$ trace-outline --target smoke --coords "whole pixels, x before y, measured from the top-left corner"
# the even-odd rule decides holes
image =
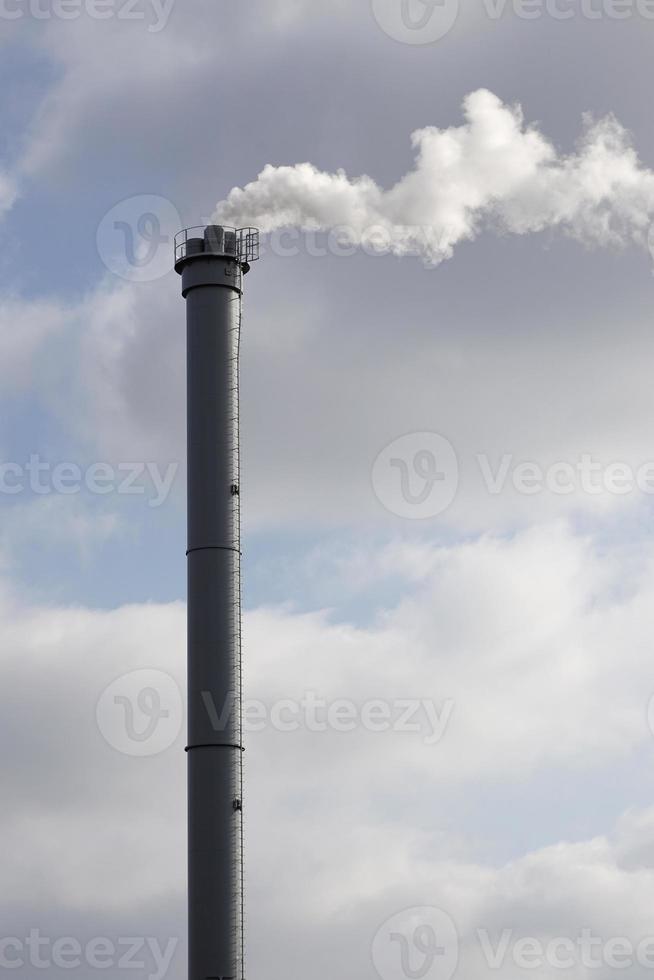
[[[291,226],[307,230],[334,230],[340,241],[398,255],[419,255],[427,265],[435,265],[452,256],[456,244],[473,239],[484,230],[524,234],[555,228],[589,245],[622,246],[632,242],[645,246],[654,212],[654,173],[641,164],[624,127],[611,114],[597,121],[585,115],[582,134],[572,155],[562,155],[535,126],[526,126],[520,106],[506,105],[490,91],[481,89],[468,95],[463,102],[464,125],[443,130],[433,126],[415,131],[411,138],[416,151],[416,167],[387,191],[367,176],[350,179],[343,170],[327,174],[309,163],[278,167],[266,166],[255,181],[242,188],[236,188],[218,205],[213,220],[232,225],[257,225],[264,233]]]

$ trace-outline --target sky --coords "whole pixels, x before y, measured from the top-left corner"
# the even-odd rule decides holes
[[[241,352],[246,792],[247,977],[412,980],[648,977],[654,969],[654,675],[651,652],[654,600],[654,443],[651,439],[654,277],[654,124],[651,113],[653,4],[647,0],[331,0],[239,0],[0,0],[0,744],[2,752],[0,974],[185,980],[185,310],[172,260],[176,231],[215,219],[262,227],[262,256],[246,278]]]

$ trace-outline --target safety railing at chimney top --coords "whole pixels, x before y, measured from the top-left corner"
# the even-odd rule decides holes
[[[259,230],[253,227],[235,228],[219,225],[193,226],[182,230],[175,237],[175,264],[191,255],[198,254],[211,254],[234,258],[243,263],[250,263],[259,259]]]

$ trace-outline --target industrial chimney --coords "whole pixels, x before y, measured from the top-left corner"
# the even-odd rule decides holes
[[[187,315],[188,564],[188,838],[189,980],[244,980],[242,778],[241,595],[240,584],[239,350],[243,277],[259,253],[259,231],[212,226],[183,230],[175,238],[175,270],[181,275]]]

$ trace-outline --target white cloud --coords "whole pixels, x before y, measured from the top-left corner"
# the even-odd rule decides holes
[[[635,947],[653,932],[647,910],[654,891],[654,875],[649,868],[624,869],[619,862],[619,838],[612,834],[577,843],[564,842],[529,853],[504,866],[483,865],[459,855],[446,858],[430,833],[403,833],[394,827],[367,827],[355,832],[345,821],[340,826],[321,823],[298,839],[299,821],[276,841],[279,858],[272,867],[258,865],[259,873],[274,872],[278,899],[274,914],[275,934],[264,933],[261,952],[257,941],[257,966],[267,957],[272,974],[283,973],[284,947],[291,944],[298,971],[311,965],[310,940],[323,976],[337,971],[342,977],[372,976],[370,956],[373,937],[387,919],[413,907],[430,906],[443,910],[454,921],[459,937],[459,963],[456,977],[482,978],[494,975],[507,980],[530,975],[530,970],[515,963],[519,940],[529,936],[545,948],[553,939],[572,939],[575,960],[565,975],[580,978],[588,975],[575,942],[588,930],[601,941],[602,947],[619,937],[626,937]],[[309,897],[297,891],[297,872],[288,868],[288,855],[295,852],[313,886]],[[483,930],[493,950],[502,949],[501,938],[506,929],[508,942],[498,968],[490,967],[478,933]],[[556,978],[562,971],[545,962],[537,975]],[[606,963],[595,970],[596,976],[607,977],[614,973]],[[640,820],[651,822],[651,810],[635,815]],[[256,927],[266,926],[260,912],[256,913]],[[324,928],[315,933],[315,920],[324,921]],[[648,976],[648,970],[635,968],[635,975]],[[291,938],[293,926],[297,937],[307,935],[308,941]],[[339,844],[330,841],[330,832],[337,836]],[[388,975],[403,975],[398,968]],[[340,941],[332,942],[335,931]]]
[[[14,180],[6,174],[0,173],[0,215],[10,210],[13,206],[18,196],[18,189]]]
[[[645,716],[651,685],[651,611],[654,606],[654,565],[645,560],[636,574],[611,552],[599,557],[590,543],[552,526],[505,541],[484,540],[434,552],[421,583],[409,582],[410,594],[365,629],[330,621],[324,614],[298,615],[287,609],[258,609],[246,617],[247,696],[270,705],[311,691],[331,702],[344,697],[359,705],[371,699],[454,697],[455,711],[440,744],[425,745],[420,734],[399,732],[281,731],[272,727],[248,735],[246,808],[249,867],[249,919],[254,971],[267,958],[271,977],[286,976],[289,947],[299,972],[313,962],[319,975],[360,976],[368,961],[372,936],[387,917],[412,905],[439,905],[456,921],[462,940],[462,976],[485,976],[473,939],[477,928],[548,938],[591,926],[604,939],[622,935],[638,939],[652,928],[646,913],[654,897],[654,819],[649,811],[628,813],[601,838],[552,845],[546,829],[542,846],[506,865],[479,864],[473,839],[452,831],[450,802],[459,786],[483,786],[489,799],[509,785],[525,785],[544,766],[559,777],[600,767],[608,775],[635,751],[652,743]],[[106,612],[77,608],[27,607],[4,588],[0,597],[1,670],[0,739],[13,750],[6,763],[0,829],[6,843],[0,861],[5,900],[14,910],[31,901],[31,925],[39,921],[33,895],[69,914],[95,918],[100,932],[107,916],[128,913],[135,933],[154,908],[182,901],[184,882],[184,732],[166,752],[149,758],[124,757],[104,741],[95,723],[96,704],[103,689],[120,674],[147,667],[165,671],[183,687],[184,607],[177,604],[129,606]],[[517,977],[509,962],[499,976]]]
[[[629,520],[648,509],[653,495],[645,477],[654,470],[647,410],[650,394],[651,330],[640,313],[629,313],[616,336],[614,324],[579,323],[575,314],[552,335],[540,320],[519,344],[501,333],[479,336],[455,321],[416,323],[411,342],[376,305],[333,324],[308,280],[308,297],[298,288],[292,315],[284,287],[267,304],[247,294],[242,367],[244,505],[248,529],[292,521],[317,526],[344,526],[354,521],[402,532],[422,525],[390,514],[376,498],[371,479],[373,462],[383,447],[409,432],[439,432],[451,442],[459,461],[459,483],[453,504],[424,526],[471,530],[508,528],[567,515]],[[0,340],[8,388],[29,384],[92,458],[112,462],[135,460],[183,463],[185,452],[185,345],[184,306],[176,274],[149,284],[106,280],[78,303],[7,301],[0,308]],[[614,464],[627,464],[632,476],[626,495],[614,490],[609,479]],[[536,494],[523,491],[520,467],[535,462],[542,472]],[[558,492],[556,465],[572,470],[571,492]],[[583,483],[583,457],[591,457],[590,493]],[[349,337],[355,328],[360,339],[352,346]],[[400,494],[398,470],[390,474]],[[624,396],[624,378],[629,378],[629,399]],[[262,288],[254,278],[248,290]]]
[[[5,391],[29,390],[82,446],[82,458],[90,452],[103,461],[149,460],[165,457],[179,459],[184,450],[185,335],[183,302],[180,295],[178,277],[172,273],[165,283],[133,284],[107,278],[81,299],[40,301],[23,298],[0,298],[0,375]],[[26,456],[36,447],[25,446]]]
[[[371,700],[426,699],[438,707],[451,698],[455,708],[440,743],[431,745],[429,720],[420,714],[420,731],[375,731],[359,724],[354,732],[311,730],[301,719],[297,731],[266,730],[249,736],[254,794],[270,793],[270,807],[283,807],[287,791],[311,804],[340,787],[354,809],[374,821],[373,799],[387,787],[389,767],[419,781],[427,795],[448,781],[522,778],[548,766],[583,768],[618,761],[652,738],[645,718],[651,685],[649,643],[654,582],[654,567],[647,562],[629,579],[617,555],[597,556],[591,544],[556,526],[530,531],[509,542],[489,539],[447,549],[433,549],[433,567],[419,584],[409,584],[407,596],[365,628],[332,621],[322,613],[300,615],[281,608],[259,609],[246,616],[247,696],[270,705],[288,697],[299,703],[309,691],[331,703],[345,697],[361,707]],[[133,845],[150,849],[162,846],[157,836],[147,845],[121,811],[130,800],[146,814],[155,806],[146,780],[181,770],[177,761],[126,761],[106,747],[93,721],[96,700],[113,677],[145,666],[164,670],[183,682],[184,612],[182,605],[127,607],[110,612],[25,607],[3,591],[2,636],[4,691],[25,690],[24,703],[2,711],[3,738],[28,756],[10,775],[22,788],[16,806],[47,805],[56,778],[59,818],[71,817],[70,841],[79,835],[83,809],[119,816],[124,827],[126,860]],[[83,873],[54,865],[52,875],[63,875],[62,890],[81,900],[94,877],[92,863]],[[91,764],[100,780],[126,779],[122,789],[97,795],[98,785],[78,786],[77,771]],[[284,759],[292,783],[275,787],[270,781],[274,756]],[[107,894],[112,902],[126,901],[125,887],[109,875]],[[142,894],[130,879],[130,899],[136,903],[153,885],[145,880]],[[43,784],[29,774],[43,764],[51,774]],[[28,717],[33,727],[21,741],[15,728]],[[157,888],[166,887],[170,872],[157,867]],[[28,677],[40,676],[38,688],[30,688]]]
[[[525,125],[521,108],[504,105],[498,97],[484,89],[469,94],[464,101],[464,125],[443,130],[431,126],[414,132],[411,139],[417,152],[416,168],[386,192],[371,177],[348,178],[344,171],[325,174],[309,163],[279,167],[268,165],[254,182],[234,190],[216,208],[215,219],[228,224],[260,226],[264,232],[291,225],[307,229],[343,228],[343,238],[359,245],[379,243],[379,251],[400,255],[418,254],[431,265],[451,257],[457,243],[475,238],[488,225],[519,234],[557,227],[576,238],[599,245],[645,244],[654,211],[654,173],[641,165],[624,128],[611,115],[595,122],[588,117],[576,153],[562,156],[536,128]]]
[[[380,736],[385,748],[381,758],[374,759],[374,746],[380,738],[365,731],[347,747],[341,738],[306,739],[306,751],[320,761],[320,778],[333,766],[346,783],[363,769],[382,786],[389,763],[433,780],[532,773],[547,765],[585,766],[620,758],[650,739],[646,716],[649,687],[647,662],[648,596],[653,585],[652,568],[641,569],[637,584],[625,581],[625,566],[612,556],[597,558],[590,544],[555,526],[523,533],[511,542],[483,538],[471,544],[431,550],[431,569],[424,562],[420,583],[410,571],[406,598],[393,608],[383,610],[376,625],[358,629],[310,615],[293,617],[280,610],[258,610],[248,621],[248,641],[258,653],[252,677],[268,696],[301,698],[303,691],[321,691],[331,702],[345,696],[363,704],[370,697],[428,699],[440,708],[450,699],[455,706],[443,740],[435,747],[422,738]],[[407,564],[403,544],[377,556],[381,575],[401,575]],[[431,731],[425,718],[421,718],[423,735]]]
[[[43,367],[43,357],[51,340],[62,335],[67,327],[68,315],[64,307],[56,301],[32,301],[6,296],[0,298],[0,374],[4,390],[9,391],[28,385],[32,386],[41,379]]]
[[[27,608],[2,590],[3,684],[8,696],[2,722],[4,744],[12,746],[12,755],[4,767],[8,797],[14,805],[5,808],[2,820],[8,844],[2,858],[2,880],[12,881],[13,900],[17,903],[33,900],[36,893],[64,908],[120,908],[137,906],[181,885],[182,745],[177,767],[173,759],[152,763],[150,775],[105,744],[95,724],[95,707],[103,687],[137,662],[180,671],[184,647],[184,619],[181,605],[126,607],[110,612],[54,607]],[[178,789],[172,796],[163,791],[167,780]],[[162,781],[156,790],[149,776]],[[132,810],[133,819],[125,820],[125,810]]]
[[[47,546],[56,547],[75,548],[81,560],[87,562],[95,552],[96,548],[111,538],[125,532],[125,520],[110,509],[91,506],[78,495],[62,496],[53,491],[49,494],[5,508],[6,520],[0,532],[0,546],[6,556],[17,557],[24,546],[37,543],[41,551],[45,551]]]
[[[349,10],[344,0],[334,0],[329,9],[319,10],[305,0],[269,0],[252,3],[245,18],[241,10],[206,0],[195,0],[193,17],[188,17],[182,3],[170,0],[160,4],[146,0],[128,4],[118,0],[104,18],[89,16],[83,8],[62,27],[58,17],[42,17],[30,23],[19,21],[27,39],[50,60],[57,73],[28,129],[19,169],[25,175],[45,177],[77,154],[89,152],[88,135],[91,129],[99,145],[119,112],[124,155],[129,151],[128,143],[133,139],[138,145],[138,159],[142,159],[151,143],[153,167],[160,159],[162,142],[168,138],[167,129],[181,133],[188,121],[190,102],[201,106],[208,86],[220,90],[243,65],[245,39],[249,58],[255,60],[266,55],[271,32],[280,40],[292,37],[308,22],[313,26],[318,18],[323,31],[338,32],[342,12]],[[185,152],[182,159],[198,164],[197,157]],[[153,134],[149,141],[144,139],[144,128]],[[125,70],[115,71],[116,58]],[[129,99],[138,87],[139,100]],[[178,138],[169,144],[177,152]],[[202,107],[203,115],[212,108]]]

